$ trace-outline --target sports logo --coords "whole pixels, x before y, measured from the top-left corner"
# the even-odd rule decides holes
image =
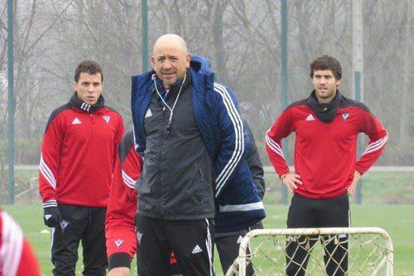
[[[242,242],[243,238],[240,234],[236,242],[238,244],[240,244]]]
[[[305,120],[308,121],[314,121],[315,119],[312,114],[309,114]]]
[[[148,109],[145,115],[145,118],[151,117],[152,115],[152,113],[150,109]]]
[[[122,245],[124,241],[120,239],[117,239],[115,242],[116,247],[118,248]]]
[[[344,239],[345,237],[345,239],[349,237],[348,236],[347,234],[341,234],[337,237],[340,239]]]
[[[343,120],[346,121],[350,114],[351,113],[344,113],[343,115],[342,113]]]
[[[201,253],[202,251],[202,250],[199,245],[196,245],[192,251],[192,255],[193,254]]]
[[[81,121],[77,118],[76,118],[72,121],[72,125],[75,125],[82,124]]]
[[[103,118],[107,123],[108,124],[109,124],[110,118],[110,116],[104,115]]]
[[[62,232],[64,232],[66,228],[66,227],[71,223],[65,220],[62,220],[60,223],[60,227]]]

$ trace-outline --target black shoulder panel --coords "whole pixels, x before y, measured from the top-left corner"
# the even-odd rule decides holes
[[[127,131],[129,132],[125,133],[120,142],[118,148],[118,152],[121,162],[122,165],[124,161],[128,154],[128,153],[130,150],[134,145],[133,132],[131,131]]]
[[[368,112],[370,112],[369,108],[364,104],[362,102],[358,101],[342,96],[341,102],[340,103],[340,107],[344,107],[351,106],[359,108],[364,110]]]
[[[118,114],[122,117],[120,113],[118,111],[111,107],[107,106],[106,106],[109,110]]]
[[[296,106],[301,105],[305,105],[307,101],[307,99],[304,99],[297,101],[289,105],[286,109],[289,109]]]
[[[50,116],[46,127],[45,132],[49,129],[48,128],[54,119],[62,112],[66,110],[71,108],[70,104],[68,103],[66,103],[53,111]]]

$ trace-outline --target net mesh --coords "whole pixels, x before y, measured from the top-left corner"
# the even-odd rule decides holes
[[[371,276],[392,276],[393,256],[391,239],[384,230],[377,228],[321,228],[319,229],[285,229],[263,230],[254,230],[247,235],[241,245],[239,257],[235,261],[225,276],[236,275],[281,275],[296,276],[321,275],[338,276],[342,275]],[[244,255],[246,262],[243,266]]]

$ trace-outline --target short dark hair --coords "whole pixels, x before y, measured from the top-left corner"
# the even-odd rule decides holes
[[[323,55],[323,56],[316,58],[310,65],[310,77],[313,78],[314,72],[314,71],[321,70],[328,70],[332,71],[333,75],[334,75],[336,80],[341,80],[342,76],[342,68],[340,64],[336,59],[332,57],[327,55]]]
[[[75,82],[78,82],[80,77],[80,74],[83,73],[87,73],[91,75],[94,75],[100,73],[101,75],[101,80],[103,83],[103,72],[101,66],[96,62],[92,60],[85,60],[78,64],[78,65],[75,71],[75,75],[74,78]]]

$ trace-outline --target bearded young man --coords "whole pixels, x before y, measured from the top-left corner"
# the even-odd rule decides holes
[[[277,173],[290,192],[294,193],[289,211],[287,222],[287,228],[345,227],[349,227],[350,219],[348,192],[353,197],[359,179],[373,164],[379,157],[384,148],[388,138],[387,132],[365,105],[345,97],[338,90],[342,76],[342,69],[340,64],[335,58],[325,55],[315,59],[310,66],[310,76],[315,88],[308,98],[294,103],[285,109],[267,133],[266,138],[266,148],[270,159]],[[315,241],[307,241],[303,236],[299,241],[290,243],[287,249],[287,275],[304,275],[309,255],[307,248],[312,248]],[[331,276],[347,275],[347,240],[345,235],[340,237],[340,241],[344,246],[335,250],[334,242],[329,242],[325,247],[325,258],[327,274]],[[290,172],[283,155],[282,144],[282,139],[288,137],[292,132],[296,132],[294,158],[295,172]],[[357,136],[361,131],[369,137],[369,143],[367,148],[360,158],[356,161],[357,147]],[[334,259],[327,262],[329,255]]]

